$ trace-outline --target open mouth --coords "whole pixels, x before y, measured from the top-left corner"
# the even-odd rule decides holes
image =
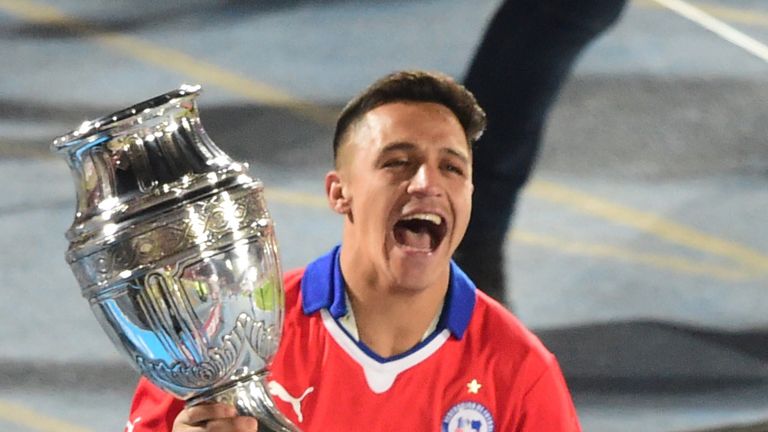
[[[399,245],[422,251],[433,251],[439,246],[446,234],[447,230],[445,220],[439,215],[432,213],[416,213],[402,218],[395,223],[393,230],[395,240]]]

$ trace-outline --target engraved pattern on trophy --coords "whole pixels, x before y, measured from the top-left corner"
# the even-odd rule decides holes
[[[191,389],[205,389],[217,383],[223,378],[235,376],[237,372],[244,374],[243,368],[236,368],[248,350],[260,358],[265,354],[276,349],[274,334],[274,325],[268,326],[262,321],[256,321],[243,312],[238,318],[234,329],[228,334],[222,337],[222,347],[209,349],[203,356],[203,360],[197,363],[187,363],[177,362],[170,366],[161,360],[152,360],[146,359],[140,355],[135,356],[137,363],[142,372],[153,376],[158,380],[170,382]]]
[[[234,405],[241,414],[259,418],[261,431],[293,432],[299,430],[277,409],[266,387],[267,368],[277,349],[283,325],[284,295],[277,243],[272,222],[263,195],[263,183],[249,176],[246,165],[233,161],[211,141],[200,123],[195,100],[200,87],[184,86],[178,90],[167,93],[104,117],[83,123],[78,129],[54,141],[52,149],[66,158],[74,178],[77,191],[77,206],[74,221],[66,235],[70,243],[66,258],[91,308],[108,337],[142,374],[159,386],[190,404],[216,400]]]
[[[194,247],[203,247],[215,249],[232,241],[234,236],[246,237],[271,235],[272,225],[265,207],[259,198],[250,193],[233,199],[228,195],[216,195],[206,200],[202,200],[189,205],[179,213],[180,218],[176,220],[169,220],[167,215],[157,221],[146,221],[147,231],[128,237],[134,233],[126,233],[120,238],[110,238],[105,241],[112,243],[100,250],[71,263],[81,286],[112,284],[126,271],[136,272],[148,268],[159,261]]]

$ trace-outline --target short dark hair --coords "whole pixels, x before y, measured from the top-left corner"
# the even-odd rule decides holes
[[[339,150],[349,129],[368,112],[382,105],[395,102],[430,102],[443,105],[452,111],[463,128],[470,147],[480,137],[486,126],[486,115],[471,92],[448,76],[440,73],[414,70],[394,72],[378,80],[349,102],[342,111],[337,121],[333,144],[333,156],[336,163]]]

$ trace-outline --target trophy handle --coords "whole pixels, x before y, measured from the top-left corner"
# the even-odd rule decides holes
[[[187,406],[191,406],[205,402],[213,402],[232,405],[236,407],[239,414],[245,416],[249,416],[257,418],[259,422],[259,432],[302,432],[277,409],[266,385],[266,373],[260,373],[236,382],[231,385],[213,392],[199,395],[186,401]]]

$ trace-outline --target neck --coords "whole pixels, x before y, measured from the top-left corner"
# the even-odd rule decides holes
[[[406,352],[421,342],[425,333],[441,310],[448,287],[449,271],[432,286],[420,290],[408,289],[384,282],[381,277],[376,277],[375,272],[367,274],[352,260],[346,260],[342,249],[341,263],[342,271],[347,287],[346,291],[354,314],[360,341],[377,354],[386,358]]]
[[[442,298],[437,301],[433,301],[422,296],[413,296],[410,300],[368,295],[349,286],[347,292],[354,315],[360,341],[377,354],[385,358],[400,354],[409,350],[421,342],[426,332],[439,312],[442,304]]]
[[[359,339],[371,350],[382,357],[390,357],[406,352],[422,341],[425,334],[438,314],[443,303],[441,298],[438,302],[415,297],[408,301],[403,301],[375,296],[360,295],[350,287],[347,292],[355,319]]]

